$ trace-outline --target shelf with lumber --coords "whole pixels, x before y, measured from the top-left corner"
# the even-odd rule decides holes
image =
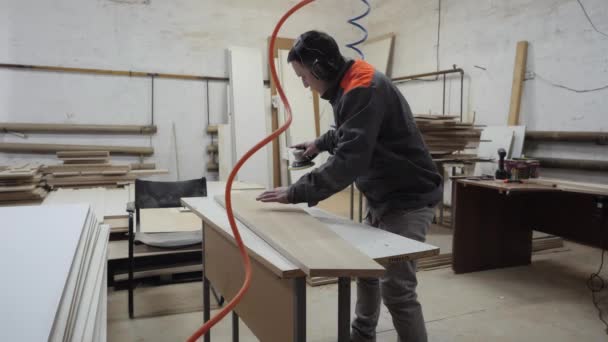
[[[475,148],[479,144],[481,133],[481,129],[472,123],[466,123],[458,121],[458,116],[450,115],[414,115],[416,124],[420,131],[424,141],[434,158],[441,157],[470,148]]]

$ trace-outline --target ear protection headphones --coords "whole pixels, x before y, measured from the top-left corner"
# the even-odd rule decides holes
[[[302,38],[303,37],[298,37],[294,45],[293,49],[300,59],[300,62],[305,65],[309,66],[311,72],[314,77],[320,80],[327,81],[331,80],[331,75],[338,71],[337,66],[335,62],[327,58],[326,54],[321,51],[321,50],[308,47]],[[306,49],[313,52],[315,56],[314,60],[311,64],[305,63],[302,57],[302,51]]]

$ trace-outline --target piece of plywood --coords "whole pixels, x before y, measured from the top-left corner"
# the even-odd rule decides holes
[[[84,189],[58,189],[50,192],[42,204],[44,205],[85,203],[90,204],[93,211],[99,221],[104,221],[105,218],[118,220],[110,222],[110,226],[121,226],[124,224],[120,220],[126,220],[128,216],[126,211],[127,203],[134,200],[134,186],[127,186],[123,188],[110,189],[99,187]]]
[[[228,49],[228,60],[230,79],[229,84],[230,88],[229,97],[231,104],[230,122],[233,140],[233,160],[237,161],[251,148],[266,136],[266,121],[270,119],[266,117],[262,69],[262,56],[260,50],[256,48],[232,47]],[[240,170],[238,176],[239,180],[251,182],[264,185],[268,185],[269,176],[267,147],[263,147],[258,153],[254,154]]]
[[[140,209],[140,224],[141,232],[147,233],[166,232],[195,231],[199,231],[201,228],[201,219],[191,212],[183,212],[178,209],[180,208],[156,208],[152,209]]]
[[[108,225],[110,228],[111,233],[124,232],[128,231],[128,227],[129,223],[128,217],[123,217],[125,218],[104,218],[103,223]]]
[[[246,191],[239,193],[235,193],[232,197],[235,214],[238,218],[261,237],[302,269],[310,277],[321,276],[379,277],[383,275],[385,270],[382,266],[347,242],[324,225],[297,206],[272,203],[264,203],[254,200],[261,193],[256,191]],[[219,203],[224,203],[224,197],[220,195],[215,197]]]
[[[525,79],[526,63],[527,59],[528,43],[527,41],[519,41],[517,44],[514,68],[513,80],[511,97],[509,115],[507,125],[519,125],[520,121],[519,116],[520,116],[521,100],[523,92],[523,84]]]
[[[374,68],[388,76],[390,76],[392,58],[395,35],[394,33],[390,33],[375,38],[369,39],[362,45],[365,53],[365,58],[366,62],[370,63]]]
[[[521,158],[523,153],[526,126],[509,126],[513,131],[513,139],[510,153],[508,154],[508,158]]]

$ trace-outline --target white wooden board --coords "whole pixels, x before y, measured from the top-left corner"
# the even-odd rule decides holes
[[[0,207],[0,217],[2,217],[4,230],[0,251],[0,271],[3,278],[14,280],[0,282],[0,307],[0,341],[47,341],[50,333],[77,247],[89,208],[85,205],[48,206]]]
[[[88,214],[87,222],[85,222],[81,238],[76,251],[64,289],[61,301],[58,309],[50,336],[49,341],[62,341],[64,336],[68,333],[68,325],[70,320],[74,315],[74,308],[72,304],[79,287],[83,282],[82,271],[85,266],[86,259],[85,255],[90,254],[88,241],[92,240],[95,230],[91,228],[96,224],[96,220],[94,216]]]
[[[231,126],[226,124],[218,125],[218,152],[219,174],[219,180],[226,181],[233,167],[233,156],[232,137]]]
[[[94,252],[90,261],[91,263],[87,273],[87,279],[82,296],[81,303],[78,312],[78,316],[75,323],[72,335],[72,340],[77,341],[91,341],[93,332],[99,301],[101,295],[101,291],[105,291],[106,285],[101,283],[104,276],[105,266],[107,259],[107,249],[109,230],[109,226],[101,226],[97,228],[100,237],[95,243],[93,247]]]
[[[370,39],[365,43],[362,46],[365,56],[365,60],[381,72],[388,75],[390,66],[389,64],[392,52],[394,38],[394,34],[388,34],[380,37]]]
[[[230,105],[231,115],[230,121],[233,140],[233,160],[237,161],[252,147],[266,136],[266,121],[269,120],[265,112],[262,67],[262,57],[260,49],[240,47],[230,47],[228,51],[228,61],[230,80]],[[269,175],[267,147],[263,147],[259,152],[252,156],[239,172],[238,179],[243,181],[252,182],[268,186]]]
[[[41,204],[46,205],[69,204],[86,203],[90,205],[100,223],[105,217],[127,216],[126,207],[127,203],[134,200],[134,186],[129,185],[122,188],[107,188],[101,187],[82,189],[73,189],[61,188],[50,192]]]
[[[522,156],[524,145],[526,126],[509,126],[513,131],[513,140],[511,150],[508,156],[510,158],[521,158]]]

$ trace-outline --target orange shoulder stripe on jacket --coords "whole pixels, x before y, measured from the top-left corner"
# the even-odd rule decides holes
[[[356,60],[350,68],[346,73],[340,83],[340,87],[344,90],[343,94],[347,93],[351,90],[357,87],[366,87],[370,86],[374,75],[374,67],[370,64],[362,60]]]

